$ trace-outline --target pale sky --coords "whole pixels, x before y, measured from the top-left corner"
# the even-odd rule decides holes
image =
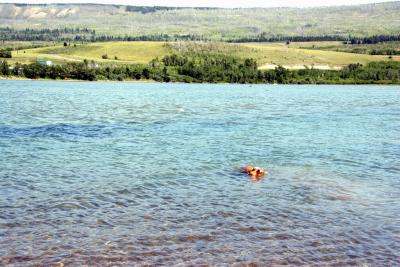
[[[223,7],[227,8],[244,7],[302,7],[321,6],[344,5],[352,5],[393,1],[391,0],[233,0],[169,0],[165,1],[159,0],[84,0],[82,1],[76,0],[1,0],[0,3],[74,3],[91,3],[114,4],[118,4],[142,6],[163,6],[206,7]]]

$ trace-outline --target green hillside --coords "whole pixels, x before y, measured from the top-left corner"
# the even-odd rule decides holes
[[[297,43],[288,45],[281,43],[257,43],[231,44],[216,42],[207,43],[197,42],[174,42],[170,43],[158,42],[105,42],[99,43],[79,44],[75,46],[68,46],[58,45],[38,48],[13,51],[13,58],[8,61],[11,63],[28,63],[33,62],[39,59],[46,59],[60,64],[68,62],[81,62],[85,59],[97,61],[97,63],[120,64],[147,64],[153,59],[157,58],[161,59],[166,55],[175,53],[178,54],[220,54],[234,56],[238,58],[252,58],[258,61],[259,67],[264,69],[273,68],[277,65],[283,65],[288,68],[301,68],[305,66],[327,69],[332,68],[338,68],[353,63],[360,63],[365,64],[372,61],[388,60],[388,56],[377,56],[340,52],[305,49],[299,48]],[[319,45],[323,46],[326,44],[320,41]],[[108,59],[103,59],[103,55],[107,55]]]
[[[33,28],[38,29],[45,28],[86,27],[96,30],[96,34],[123,35],[137,36],[154,34],[185,35],[197,35],[216,40],[225,39],[232,39],[257,35],[264,32],[270,36],[282,35],[289,36],[333,35],[348,36],[368,36],[376,34],[398,35],[400,31],[400,2],[390,2],[378,4],[338,7],[304,8],[279,8],[227,9],[203,8],[152,8],[115,5],[71,4],[30,5],[12,4],[0,4],[0,27],[11,27],[17,29]]]

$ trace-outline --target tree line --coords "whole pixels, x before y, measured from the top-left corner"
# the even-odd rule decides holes
[[[233,43],[238,43],[261,42],[307,42],[328,41],[348,41],[349,39],[345,37],[333,35],[333,36],[328,35],[316,36],[290,36],[276,35],[272,35],[265,33],[261,33],[261,34],[251,37],[245,37],[236,39],[232,39],[228,40],[228,42]]]
[[[154,59],[147,65],[98,65],[92,61],[84,60],[84,62],[49,66],[37,63],[9,65],[6,60],[0,61],[0,75],[22,77],[33,79],[53,79],[66,80],[70,79],[91,81],[100,80],[152,80],[160,82],[212,83],[240,83],[244,84],[265,83],[294,84],[349,84],[400,83],[400,62],[391,61],[383,62],[373,62],[366,65],[356,64],[351,64],[340,70],[322,70],[311,68],[307,68],[300,70],[289,70],[279,66],[271,70],[259,70],[255,59],[240,59],[225,55],[197,55],[192,57],[185,55],[172,54],[161,59]]]
[[[177,34],[173,35],[163,34],[154,34],[150,35],[146,35],[132,36],[127,35],[123,36],[103,35],[93,36],[87,41],[92,42],[98,42],[119,41],[125,41],[129,42],[134,41],[210,41],[210,39],[206,37],[201,35],[189,34]],[[82,41],[76,39],[74,41]]]
[[[366,37],[356,37],[339,35],[303,36],[295,36],[271,35],[267,33],[262,33],[252,37],[247,37],[235,39],[228,40],[228,42],[235,43],[260,42],[311,42],[334,41],[338,41],[343,42],[347,44],[376,44],[380,43],[389,42],[400,41],[400,35],[377,35]]]
[[[90,42],[123,41],[208,41],[211,39],[205,35],[187,34],[174,34],[174,35],[159,33],[161,34],[139,35],[122,35],[98,34],[95,30],[87,28],[78,28],[43,29],[15,29],[8,27],[0,27],[0,40],[5,41],[65,41]],[[357,37],[338,35],[294,36],[272,35],[264,32],[259,35],[225,40],[221,39],[220,41],[226,41],[232,43],[259,42],[299,42],[334,41],[340,41],[349,44],[374,44],[386,42],[400,41],[400,35],[379,35],[363,37]],[[148,12],[144,10],[142,12]]]
[[[376,44],[380,43],[389,42],[400,41],[400,34],[398,35],[377,35],[369,37],[357,38],[350,38],[349,42],[352,44]]]
[[[391,56],[396,55],[400,55],[400,50],[390,49],[373,49],[368,53],[371,55],[386,55]]]
[[[3,41],[60,41],[67,40],[71,41],[77,38],[89,38],[92,36],[96,36],[96,31],[91,29],[85,28],[67,28],[69,27],[62,28],[50,29],[46,28],[42,29],[32,29],[28,28],[24,29],[15,29],[8,27],[0,27],[0,40]]]
[[[16,30],[10,27],[2,27],[1,26],[0,31],[4,32],[8,32],[11,33],[16,31],[20,33],[31,34],[50,34],[54,35],[69,34],[83,33],[94,34],[96,33],[96,31],[92,29],[90,29],[86,27],[69,27],[50,29],[46,28],[40,29],[35,29],[29,28],[18,30]]]
[[[210,39],[202,35],[188,34],[177,34],[173,35],[163,34],[141,35],[136,36],[124,35],[119,35],[97,34],[95,30],[84,28],[73,28],[51,29],[27,29],[19,30],[7,27],[0,28],[0,41],[33,41],[56,42],[56,41],[63,42],[96,42],[119,41],[193,41],[207,41]]]

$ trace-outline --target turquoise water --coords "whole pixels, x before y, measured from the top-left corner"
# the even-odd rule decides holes
[[[245,264],[275,265],[394,266],[400,263],[400,88],[379,86],[278,86],[153,84],[0,81],[0,265],[20,266],[49,265],[61,262],[68,266],[127,266],[144,264],[159,265],[208,265],[227,266]],[[255,182],[239,172],[244,164],[255,164],[268,169],[270,173],[263,181]]]

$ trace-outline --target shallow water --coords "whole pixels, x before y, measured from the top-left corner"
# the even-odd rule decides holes
[[[261,265],[400,266],[400,88],[379,86],[279,86],[152,84],[0,81],[0,265],[20,266],[41,265],[47,266],[61,262],[68,266],[194,265],[204,264],[226,266],[255,263]],[[254,182],[238,171],[244,164],[256,164],[268,169],[271,173],[262,181]]]

